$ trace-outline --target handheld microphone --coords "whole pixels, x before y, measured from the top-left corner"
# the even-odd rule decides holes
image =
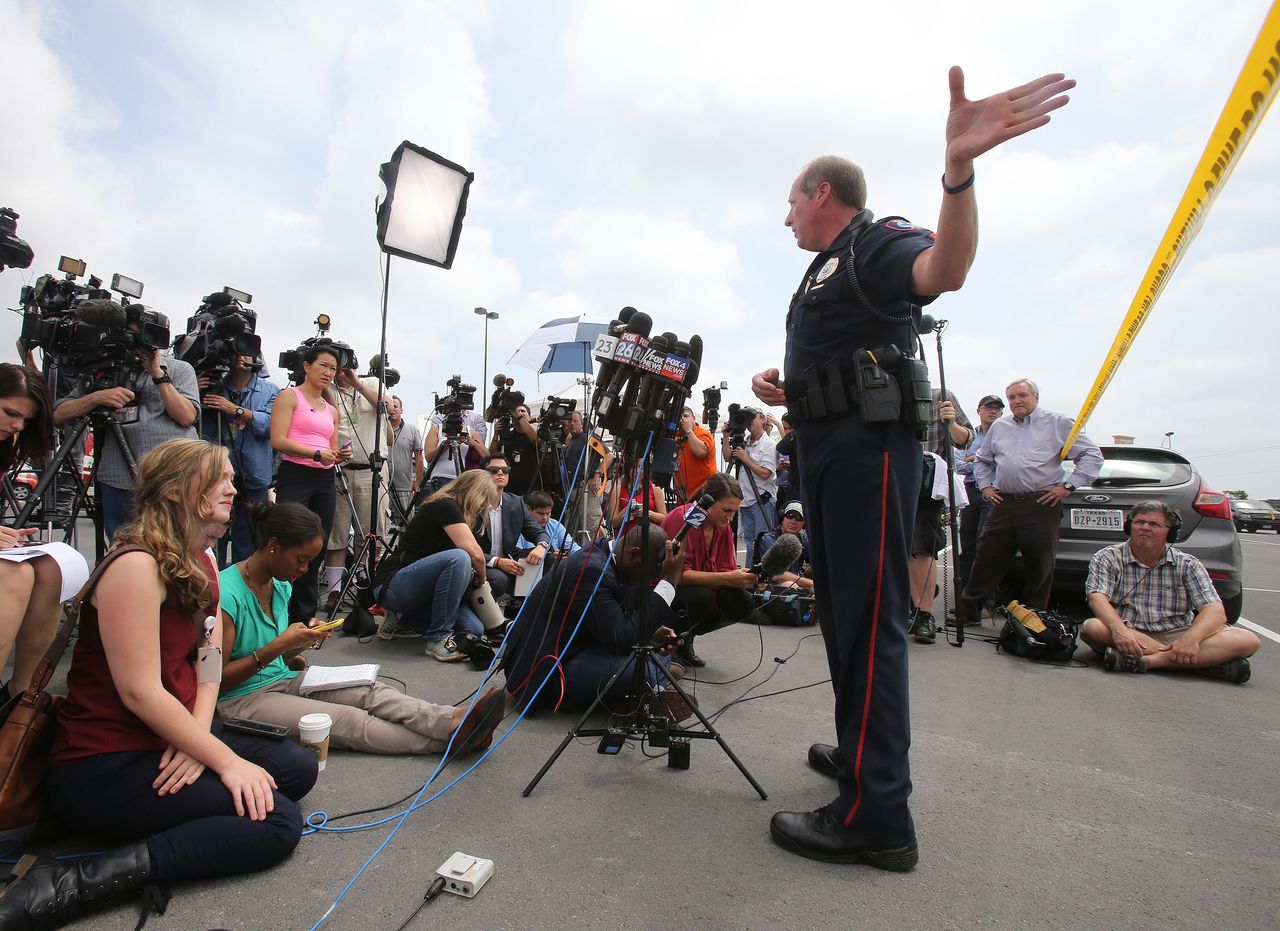
[[[623,307],[616,319],[611,321],[606,331],[597,338],[593,353],[598,365],[596,384],[607,385],[616,370],[616,363],[612,360],[617,341],[627,324],[637,311],[632,307]]]
[[[709,510],[714,504],[714,499],[710,494],[704,493],[695,502],[684,515],[684,522],[672,541],[675,546],[679,546],[690,531],[701,527],[705,521]]]
[[[623,407],[623,422],[619,429],[622,433],[637,436],[642,432],[641,428],[647,419],[648,404],[656,382],[660,377],[667,354],[668,346],[675,341],[674,335],[664,333],[653,338],[643,353],[636,360],[635,373],[629,386]]]
[[[803,543],[796,534],[782,533],[764,554],[757,565],[750,570],[755,572],[761,580],[766,581],[787,570],[803,555]]]

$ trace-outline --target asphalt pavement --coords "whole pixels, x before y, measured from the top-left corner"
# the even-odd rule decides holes
[[[307,929],[342,896],[321,928],[394,930],[415,910],[436,869],[456,850],[496,861],[495,876],[473,900],[442,894],[408,927],[577,928],[1270,928],[1280,927],[1280,643],[1264,636],[1250,683],[1238,686],[1181,674],[1109,675],[1086,647],[1069,666],[1042,666],[996,652],[993,626],[973,629],[961,650],[943,642],[911,647],[913,810],[922,854],[918,869],[907,875],[809,861],[784,852],[768,839],[772,812],[815,808],[831,799],[834,786],[804,763],[808,743],[832,740],[832,700],[821,641],[814,630],[739,625],[698,640],[709,667],[684,682],[708,712],[745,696],[715,722],[726,741],[770,795],[763,802],[714,742],[695,741],[688,771],[669,769],[659,751],[632,745],[616,756],[601,756],[591,741],[573,742],[528,799],[520,794],[573,723],[563,714],[503,722],[511,733],[466,776],[470,760],[447,767],[436,787],[457,778],[456,786],[402,820],[356,831],[306,835],[291,861],[263,874],[180,886],[166,916],[152,919],[152,928]],[[438,759],[335,753],[304,808],[331,816],[389,803],[417,792]],[[371,642],[335,637],[314,658],[325,665],[376,661],[414,694],[445,703],[460,701],[481,682],[481,672],[425,658],[420,641]],[[1246,619],[1280,633],[1280,535],[1245,535]],[[130,906],[82,920],[77,928],[131,929],[137,910]],[[92,838],[69,838],[61,849],[100,849]],[[347,827],[373,823],[373,814],[335,821]]]

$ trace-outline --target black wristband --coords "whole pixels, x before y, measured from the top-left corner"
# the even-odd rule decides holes
[[[167,383],[172,385],[172,380],[166,371],[161,377],[152,377],[153,383],[158,386]]]
[[[944,192],[949,195],[953,195],[961,193],[968,189],[973,185],[976,176],[976,172],[972,172],[968,179],[959,185],[954,187],[949,187],[945,182],[945,172],[941,179]]]

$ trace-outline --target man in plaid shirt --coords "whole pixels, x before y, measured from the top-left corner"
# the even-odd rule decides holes
[[[1159,500],[1137,502],[1130,511],[1130,540],[1100,550],[1091,560],[1086,586],[1089,605],[1095,616],[1084,622],[1080,637],[1102,658],[1105,670],[1138,673],[1159,669],[1185,670],[1243,685],[1252,674],[1248,658],[1261,646],[1257,636],[1246,630],[1228,627],[1224,608],[1201,561],[1168,545],[1172,529],[1181,524],[1177,510]]]

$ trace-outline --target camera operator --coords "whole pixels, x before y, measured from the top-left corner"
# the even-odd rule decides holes
[[[139,358],[142,371],[125,376],[126,386],[87,391],[83,383],[54,408],[54,420],[57,425],[68,424],[100,407],[118,410],[136,406],[138,420],[120,426],[135,463],[163,441],[176,438],[196,438],[200,401],[196,375],[192,366],[159,349],[139,348],[132,350]],[[105,535],[110,543],[116,530],[133,518],[133,478],[122,451],[110,433],[105,433],[101,450],[96,448],[97,474]],[[139,327],[132,319],[127,325],[136,333]]]
[[[710,430],[698,423],[692,407],[684,406],[679,423],[678,452],[678,469],[674,477],[677,499],[681,504],[690,501],[709,477],[716,472],[715,440]]]
[[[232,562],[242,562],[255,551],[248,516],[248,505],[266,500],[273,475],[274,454],[270,436],[271,411],[280,388],[260,375],[254,369],[255,356],[248,354],[238,354],[232,357],[229,371],[219,388],[210,391],[211,375],[197,374],[197,384],[203,393],[200,432],[202,438],[227,447],[234,471],[237,491],[230,531],[217,546],[219,565],[228,565],[227,550],[229,544]]]
[[[463,429],[457,437],[463,457],[463,469],[479,468],[480,464],[490,453],[486,444],[488,429],[483,414],[474,410],[463,410],[461,414]],[[424,462],[429,463],[434,458],[447,437],[442,438],[446,417],[443,411],[437,410],[431,415],[429,429],[424,444]],[[431,482],[437,489],[457,477],[457,466],[445,452],[441,454],[431,471]]]
[[[773,500],[777,490],[775,473],[777,461],[776,443],[765,432],[765,416],[755,408],[743,407],[739,412],[749,418],[746,427],[746,436],[739,441],[732,437],[735,427],[733,415],[722,429],[723,439],[722,453],[727,467],[736,459],[755,479],[742,482],[743,498],[738,514],[739,538],[744,542],[746,564],[750,566],[750,557],[759,535],[774,526]]]
[[[359,377],[355,368],[340,368],[329,390],[334,398],[334,405],[338,410],[338,459],[347,482],[350,497],[339,494],[325,554],[326,578],[331,600],[337,598],[347,557],[353,505],[361,527],[382,537],[386,535],[389,513],[385,495],[380,499],[376,527],[368,527],[372,498],[372,475],[369,458],[374,449],[379,389],[379,377],[372,376]],[[395,439],[389,420],[383,417],[382,449],[389,450]],[[389,488],[385,462],[382,469],[382,487],[384,494]],[[371,371],[381,371],[380,359],[371,361]],[[384,391],[384,399],[391,396]]]
[[[392,396],[388,404],[388,421],[392,429],[393,441],[389,451],[390,479],[390,493],[395,494],[405,521],[408,519],[408,508],[413,495],[420,486],[423,478],[423,443],[421,434],[416,424],[406,423],[403,418],[403,401],[397,396]]]
[[[509,493],[521,498],[532,489],[538,475],[539,463],[538,434],[531,421],[530,408],[525,404],[521,403],[512,408],[510,416],[499,416],[495,418],[495,434],[489,445],[489,456],[501,455],[511,467]]]

